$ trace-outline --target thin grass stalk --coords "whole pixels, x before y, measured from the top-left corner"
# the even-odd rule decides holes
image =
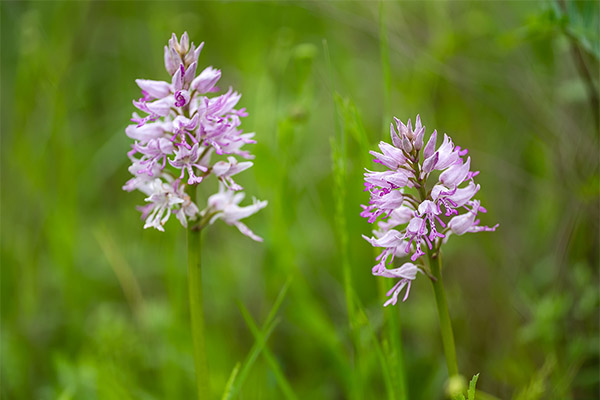
[[[336,235],[339,241],[339,252],[343,274],[345,298],[354,358],[353,379],[351,379],[349,389],[351,398],[361,398],[363,385],[360,352],[360,338],[356,320],[352,286],[352,279],[348,254],[348,240],[345,210],[346,151],[346,132],[340,121],[340,114],[338,106],[338,97],[335,88],[334,73],[327,41],[323,39],[323,46],[328,69],[333,103],[335,136],[331,139],[333,170],[335,185],[334,197],[336,201],[336,210],[335,219]]]
[[[391,116],[391,71],[390,64],[389,43],[386,25],[385,26],[384,1],[379,1],[379,37],[380,57],[382,73],[383,87],[384,111],[383,120],[383,127],[386,127]]]
[[[246,322],[251,332],[255,339],[256,343],[260,343],[262,346],[262,353],[268,364],[285,398],[289,400],[296,400],[297,398],[290,384],[284,374],[278,362],[267,346],[267,339],[258,327],[256,323],[246,308],[240,302],[239,307]]]
[[[386,322],[387,332],[394,357],[390,361],[395,384],[395,391],[400,399],[407,399],[407,395],[406,372],[404,366],[404,351],[401,336],[401,325],[399,315],[389,318]],[[379,42],[383,89],[384,108],[383,122],[384,132],[391,115],[391,71],[388,34],[385,19],[384,1],[379,1]],[[387,288],[383,293],[387,292]]]

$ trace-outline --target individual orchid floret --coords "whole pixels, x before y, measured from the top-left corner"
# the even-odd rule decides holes
[[[467,213],[456,216],[449,221],[448,226],[451,232],[456,235],[462,235],[468,232],[493,231],[498,227],[498,223],[493,227],[479,226],[479,220],[477,219],[477,212],[486,212],[480,205],[480,201],[476,200],[471,202],[471,209]]]
[[[145,171],[150,176],[154,176],[156,165],[160,165],[161,171],[165,167],[168,156],[173,152],[174,148],[172,142],[162,136],[161,138],[151,139],[147,144],[143,145],[136,144],[133,146],[134,150],[141,154],[140,164],[146,166],[141,170],[137,172]]]
[[[425,129],[418,115],[413,126],[410,120],[405,124],[395,117],[390,129],[392,144],[379,142],[380,152],[371,151],[375,162],[386,167],[384,171],[366,171],[364,175],[365,189],[370,195],[369,204],[362,206],[361,216],[368,219],[369,223],[377,223],[379,230],[374,231],[374,238],[365,237],[372,245],[384,249],[376,259],[378,263],[372,268],[372,273],[377,276],[395,277],[388,271],[405,272],[405,275],[394,276],[401,279],[387,295],[392,297],[384,305],[395,304],[402,288],[407,287],[406,299],[411,282],[416,276],[416,271],[427,270],[421,258],[425,255],[434,256],[438,254],[441,246],[451,234],[460,235],[469,232],[494,231],[499,225],[491,227],[481,226],[477,214],[486,211],[474,197],[480,191],[480,185],[473,181],[478,172],[471,171],[471,157],[466,157],[468,150],[455,146],[451,138],[445,134],[441,145],[436,148],[437,130],[433,132],[425,142]],[[386,269],[396,257],[408,256],[413,263],[406,263],[397,270]]]
[[[145,223],[144,228],[153,227],[161,231],[165,231],[163,227],[169,218],[175,205],[179,205],[184,202],[184,199],[178,196],[172,186],[163,182],[159,179],[156,179],[151,182],[149,188],[151,193],[144,201],[151,203],[151,205],[145,218]]]
[[[267,201],[259,201],[254,199],[252,204],[241,208],[239,204],[244,198],[246,194],[239,192],[235,192],[226,188],[224,184],[219,184],[219,192],[209,197],[208,202],[208,207],[201,212],[202,217],[208,218],[208,223],[211,224],[218,219],[222,219],[226,224],[236,226],[241,233],[256,241],[262,242],[264,240],[255,234],[243,223],[239,221],[254,214],[268,205]]]
[[[184,201],[180,203],[180,207],[173,212],[182,225],[187,228],[188,226],[188,220],[192,221],[197,219],[200,213],[200,211],[196,204],[192,201],[191,197],[184,191],[184,186],[182,185],[178,187],[177,195]]]
[[[214,67],[208,67],[199,74],[191,83],[191,90],[195,90],[202,94],[212,92],[219,89],[215,86],[221,76],[221,71],[213,68]]]
[[[158,81],[142,79],[136,79],[137,85],[141,88],[143,96],[143,101],[148,101],[156,99],[162,99],[170,94],[170,87],[168,83],[163,81]]]
[[[384,248],[382,252],[375,260],[379,262],[372,268],[373,275],[378,275],[385,270],[385,266],[392,263],[396,256],[402,257],[408,250],[411,246],[409,242],[405,240],[397,230],[392,229],[388,231],[373,231],[374,237],[370,238],[364,235],[363,238],[370,242],[372,246]]]
[[[208,170],[207,166],[201,165],[200,162],[200,156],[201,156],[198,143],[195,143],[191,150],[184,146],[180,146],[179,149],[175,151],[175,158],[168,162],[175,168],[181,169],[181,173],[178,179],[182,179],[187,170],[188,178],[187,182],[190,185],[200,183],[204,179],[204,175],[197,176],[194,171],[194,168],[198,169],[203,173],[207,172]]]
[[[229,189],[233,191],[238,191],[243,189],[242,187],[233,181],[232,176],[249,168],[254,164],[249,161],[238,163],[236,159],[230,156],[227,162],[223,161],[216,162],[213,168],[213,172],[223,184],[225,186]]]
[[[410,292],[410,289],[412,282],[416,277],[417,272],[421,272],[420,268],[411,263],[404,263],[401,267],[394,269],[382,271],[375,275],[390,278],[399,279],[397,283],[387,292],[386,296],[391,297],[384,303],[384,307],[390,305],[394,305],[397,303],[398,297],[402,290],[406,287],[405,295],[402,300],[403,302],[407,299]]]
[[[419,257],[425,254],[422,249],[422,243],[425,242],[427,246],[431,249],[432,245],[427,235],[428,231],[425,219],[418,217],[413,217],[408,224],[405,230],[404,239],[409,240],[409,244],[412,244],[414,240],[414,242],[416,251],[410,257],[413,262]],[[409,252],[409,247],[406,250],[407,255]]]
[[[135,140],[139,143],[144,144],[148,143],[151,139],[158,139],[165,136],[164,135],[167,128],[160,123],[155,123],[153,124],[146,124],[141,126],[133,125],[128,126],[125,131],[127,136]]]
[[[205,67],[197,77],[199,57],[203,44],[197,47],[190,40],[186,32],[179,39],[173,34],[164,50],[165,67],[170,77],[164,81],[137,78],[136,82],[141,90],[141,97],[132,102],[141,114],[133,113],[132,122],[125,130],[126,135],[135,141],[127,154],[132,163],[129,170],[133,176],[122,188],[128,191],[138,190],[145,194],[147,204],[139,208],[145,221],[144,228],[151,227],[162,231],[171,214],[175,214],[182,225],[187,227],[191,221],[195,221],[194,230],[206,225],[199,216],[211,215],[210,220],[223,219],[226,223],[235,225],[246,235],[256,240],[257,236],[239,221],[249,210],[253,213],[266,206],[266,202],[258,202],[251,206],[241,208],[237,205],[243,196],[232,197],[229,202],[216,202],[219,198],[226,199],[230,191],[239,191],[243,188],[233,180],[233,176],[251,167],[253,163],[249,161],[239,161],[239,157],[248,160],[254,157],[244,146],[255,143],[254,133],[244,133],[240,127],[242,118],[248,115],[245,109],[236,109],[242,95],[230,88],[226,93],[212,97],[212,93],[220,91],[216,86],[221,76],[221,71],[212,67]],[[195,186],[207,180],[212,174],[224,189],[201,211],[191,194],[196,192]]]

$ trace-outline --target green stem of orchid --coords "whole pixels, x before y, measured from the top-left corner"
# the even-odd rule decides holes
[[[201,231],[193,229],[190,226],[187,230],[188,268],[188,279],[191,322],[193,340],[196,380],[199,399],[205,399],[210,397],[210,393],[209,376],[206,355],[206,350],[204,333],[205,331],[203,303],[201,260]]]
[[[444,351],[447,365],[448,373],[450,378],[459,374],[454,338],[446,297],[441,274],[441,264],[439,248],[434,248],[433,250],[427,249],[427,256],[429,261],[430,273],[434,279],[431,279],[435,295]],[[427,196],[424,179],[419,178],[418,183],[418,192],[422,201],[426,200]],[[418,166],[415,175],[419,177],[422,174]]]
[[[439,319],[443,345],[449,377],[458,376],[458,366],[453,332],[441,273],[441,263],[439,253],[428,252],[428,256],[431,273],[435,279],[431,279],[435,295]]]

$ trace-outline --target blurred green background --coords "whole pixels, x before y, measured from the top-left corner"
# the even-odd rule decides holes
[[[1,229],[1,397],[7,399],[192,399],[195,388],[187,301],[185,231],[173,217],[163,233],[144,229],[134,205],[143,204],[143,194],[122,192],[121,185],[129,178],[127,153],[131,141],[123,134],[139,94],[135,78],[166,79],[162,49],[172,33],[188,32],[195,43],[206,42],[199,65],[222,68],[221,88],[231,85],[243,94],[241,103],[250,113],[241,126],[257,134],[255,167],[238,177],[249,195],[268,200],[270,206],[246,222],[266,241],[258,245],[221,222],[205,230],[203,255],[209,360],[215,395],[221,395],[229,378],[231,398],[366,399],[442,399],[446,373],[433,294],[428,278],[419,276],[406,303],[383,309],[385,289],[394,283],[370,276],[376,252],[361,236],[372,229],[358,214],[367,197],[362,185],[363,167],[375,168],[367,151],[388,137],[392,114],[404,120],[420,114],[427,128],[449,133],[457,144],[468,148],[482,188],[479,197],[489,212],[481,222],[501,225],[497,232],[451,238],[444,251],[445,277],[461,372],[468,378],[480,372],[478,387],[503,399],[597,399],[599,391],[599,192],[597,104],[599,37],[598,2],[199,2],[1,2],[1,7],[2,192]],[[202,183],[206,197],[217,189],[215,181]]]

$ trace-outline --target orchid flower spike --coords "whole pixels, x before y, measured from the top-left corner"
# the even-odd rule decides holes
[[[477,214],[487,212],[474,197],[481,187],[473,180],[478,173],[471,170],[471,157],[466,157],[468,150],[455,145],[450,137],[445,134],[441,145],[436,147],[438,133],[434,130],[425,143],[425,129],[419,115],[413,127],[410,120],[405,124],[395,117],[390,129],[392,145],[382,141],[379,145],[380,152],[371,151],[375,162],[384,166],[387,170],[378,172],[367,170],[364,175],[365,189],[370,195],[369,205],[362,205],[363,210],[360,215],[372,223],[377,223],[378,228],[373,231],[374,237],[363,236],[372,246],[384,248],[382,252],[376,259],[377,263],[372,269],[372,275],[396,279],[397,283],[388,294],[391,298],[383,305],[396,304],[400,292],[406,288],[402,301],[406,300],[412,282],[425,268],[421,258],[425,253],[436,254],[451,234],[460,235],[470,232],[493,231],[499,226],[481,226]],[[410,257],[410,261],[397,268],[388,269],[394,258],[404,256]]]
[[[240,129],[241,118],[247,116],[245,110],[236,108],[241,96],[230,88],[226,93],[216,96],[211,94],[220,91],[216,85],[221,77],[221,71],[210,66],[203,69],[196,77],[199,56],[204,44],[196,46],[185,32],[179,40],[174,33],[164,48],[164,64],[170,79],[164,81],[141,79],[135,80],[141,91],[141,98],[132,102],[142,115],[133,112],[132,122],[124,132],[134,141],[128,154],[131,164],[129,170],[133,176],[122,188],[128,191],[138,190],[146,195],[146,205],[140,207],[145,228],[151,227],[161,231],[173,213],[185,228],[191,221],[200,228],[218,219],[235,226],[245,235],[255,240],[262,240],[239,220],[267,206],[267,201],[256,201],[250,206],[242,207],[238,205],[243,198],[242,187],[231,177],[254,165],[248,160],[254,157],[242,146],[254,143],[253,133],[245,133]],[[205,181],[212,174],[220,181],[218,193],[210,197],[204,210],[200,210],[189,193],[195,193],[195,186]]]

